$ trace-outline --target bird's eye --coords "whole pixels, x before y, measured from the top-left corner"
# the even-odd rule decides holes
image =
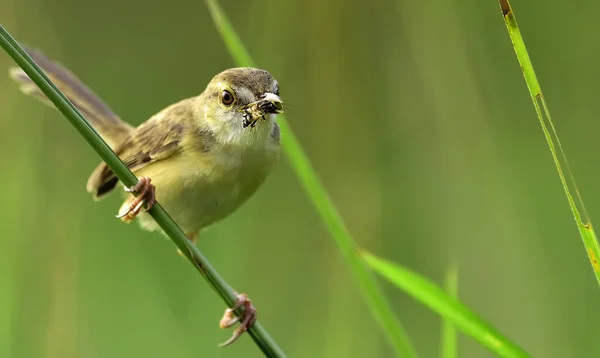
[[[232,104],[234,101],[234,97],[229,91],[225,90],[221,93],[221,100],[223,104],[228,106]]]

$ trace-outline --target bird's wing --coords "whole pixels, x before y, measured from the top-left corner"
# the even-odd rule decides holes
[[[185,126],[187,121],[181,107],[186,105],[180,103],[164,110],[135,129],[115,151],[130,170],[134,172],[150,164],[172,156],[181,149]],[[119,180],[106,164],[102,162],[94,171],[87,182],[87,191],[93,193],[94,197],[98,198],[114,189]]]

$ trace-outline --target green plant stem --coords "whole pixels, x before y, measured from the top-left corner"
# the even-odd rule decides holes
[[[581,236],[598,283],[600,284],[600,247],[595,233],[578,190],[556,130],[551,118],[549,110],[536,75],[512,8],[508,0],[499,0],[501,11],[518,61],[542,129],[558,173],[566,196],[578,229]],[[566,169],[568,176],[562,170],[561,159]],[[570,186],[575,193],[579,206],[571,192]]]
[[[361,259],[358,253],[358,248],[313,168],[307,156],[304,152],[284,116],[280,115],[277,119],[281,129],[282,145],[289,162],[321,216],[340,250],[347,261],[353,275],[366,302],[387,336],[397,355],[403,357],[416,357],[417,355],[408,337],[372,274]],[[254,63],[216,0],[205,0],[216,26],[228,48],[237,65],[253,67]]]
[[[0,27],[0,45],[38,86],[57,108],[72,124],[112,170],[125,186],[131,187],[136,184],[138,180],[135,176],[95,131],[59,89],[52,82],[1,24]],[[158,202],[152,208],[149,213],[187,258],[222,298],[228,306],[232,306],[237,298],[232,288],[226,283],[195,246],[191,244],[185,235]],[[284,354],[260,324],[256,322],[249,330],[251,337],[267,357],[284,357]]]
[[[441,358],[458,358],[457,333],[455,326],[450,319],[443,318],[442,339],[442,351]],[[445,287],[446,291],[450,297],[457,299],[458,293],[458,270],[457,266],[454,262],[447,271],[445,281]]]

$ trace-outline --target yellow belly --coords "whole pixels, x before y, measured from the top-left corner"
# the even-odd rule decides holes
[[[138,177],[149,177],[156,188],[156,199],[181,228],[186,233],[196,232],[228,216],[243,204],[249,197],[253,195],[264,181],[278,156],[278,150],[259,150],[232,152],[223,151],[219,153],[211,152],[210,156],[194,154],[188,155],[182,154],[148,165],[135,173]],[[148,230],[153,231],[161,229],[147,213],[141,213],[138,217],[141,226]]]

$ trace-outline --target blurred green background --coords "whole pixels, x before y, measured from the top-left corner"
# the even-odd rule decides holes
[[[305,0],[227,1],[221,3],[258,65],[270,71],[280,83],[291,124],[360,246],[411,268],[440,283],[451,260],[460,263],[460,299],[536,357],[590,357],[600,355],[598,289],[528,95],[496,1],[409,0],[354,2]],[[96,204],[84,190],[86,179],[99,160],[95,153],[57,111],[22,95],[6,76],[0,76],[1,226],[0,253],[0,357],[261,357],[249,336],[225,350],[216,346],[230,335],[216,326],[225,305],[166,239],[113,219],[120,202],[116,194]],[[202,233],[198,246],[228,282],[240,292],[247,292],[259,310],[259,319],[290,357],[392,357],[392,352],[362,300],[344,262],[284,158],[258,193],[234,215]],[[145,1],[1,0],[0,20],[19,41],[39,48],[74,71],[128,122],[139,124],[166,105],[201,92],[214,74],[233,65],[201,0]],[[597,34],[600,2],[514,1],[516,14],[572,167],[592,218],[600,218],[599,161],[597,157],[596,80],[599,76]],[[382,281],[391,302],[422,357],[437,357],[440,347],[440,317]],[[490,353],[469,337],[459,337],[459,357],[490,357]],[[0,54],[0,70],[13,64],[6,54]]]

